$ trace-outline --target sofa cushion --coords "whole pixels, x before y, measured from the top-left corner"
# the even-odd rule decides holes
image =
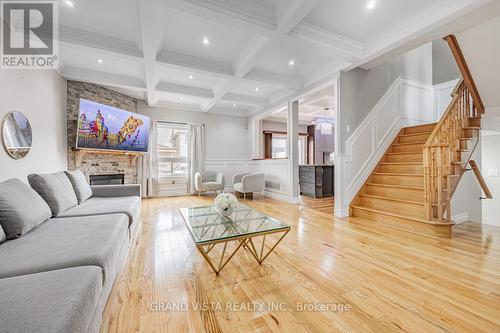
[[[75,192],[78,202],[78,204],[81,204],[92,196],[92,190],[85,177],[85,176],[81,170],[75,170],[73,171],[67,171],[65,172],[71,183]]]
[[[0,279],[0,332],[9,332],[13,333],[20,332],[86,332],[96,330],[90,326],[95,309],[102,310],[100,299],[102,284],[102,277],[101,268],[94,266],[83,266],[15,277]]]
[[[64,172],[59,172],[51,174],[32,174],[28,176],[28,181],[35,191],[39,193],[41,197],[45,200],[51,209],[52,213],[52,216],[57,216],[68,209],[77,205],[78,201],[72,185],[70,181]]]
[[[125,213],[129,218],[129,223],[131,224],[139,219],[141,204],[141,199],[136,196],[129,196],[127,197],[92,197],[80,205],[74,207],[59,215],[60,218],[67,217],[98,215],[106,214]]]
[[[2,227],[1,226],[0,224],[0,243],[3,243],[6,239],[6,237],[5,232],[4,232]]]
[[[20,238],[0,244],[0,278],[15,276],[71,267],[90,265],[101,267],[106,278],[106,274],[114,270],[114,266],[122,264],[116,262],[124,243],[128,246],[129,239],[128,234],[128,217],[124,214],[116,214],[88,217],[66,218],[54,218],[36,228],[29,233]]]
[[[50,208],[44,200],[29,186],[18,179],[11,179],[0,183],[0,223],[7,239],[11,239],[18,238],[32,229],[50,218],[51,214]]]

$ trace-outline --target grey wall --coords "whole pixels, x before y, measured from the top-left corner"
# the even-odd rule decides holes
[[[73,81],[68,81],[67,104],[67,136],[68,158],[68,167],[70,170],[79,169],[88,177],[89,175],[106,174],[122,173],[126,176],[124,180],[126,184],[133,184],[137,183],[137,165],[130,165],[130,157],[125,155],[109,154],[86,154],[80,166],[75,166],[75,155],[71,148],[75,146],[78,114],[80,98],[82,98],[132,112],[137,112],[137,100],[133,98],[95,84]]]
[[[338,125],[340,154],[345,152],[345,142],[354,131],[361,123],[388,89],[394,82],[399,75],[426,84],[432,84],[432,45],[429,43],[408,53],[397,58],[390,62],[377,66],[370,70],[365,70],[361,68],[357,68],[348,72],[341,72],[339,80],[339,114]],[[350,126],[350,132],[347,131],[347,126]]]
[[[246,160],[250,159],[251,153],[251,148],[250,131],[245,128],[247,122],[247,118],[188,111],[159,108],[150,108],[144,102],[139,101],[138,108],[139,112],[150,117],[154,120],[170,121],[175,122],[204,123],[206,126],[206,160]]]
[[[443,40],[437,40],[432,43],[433,74],[433,85],[435,85],[457,79],[461,77],[461,75],[455,60],[451,52],[447,43]]]
[[[31,124],[33,136],[33,144],[29,153],[23,160],[13,160],[4,149],[0,147],[0,181],[15,177],[27,182],[26,176],[31,173],[47,173],[64,170],[67,166],[66,153],[66,82],[57,72],[49,70],[2,70],[0,74],[0,99],[1,103],[0,118],[2,122],[10,111],[19,111],[26,114]]]
[[[480,199],[481,195],[481,190],[472,171],[469,171],[464,174],[453,195],[451,204],[452,208],[452,217],[466,213],[470,221],[481,222],[482,218],[482,204]],[[481,152],[481,141],[471,159],[476,161],[476,162],[481,170],[482,159]]]

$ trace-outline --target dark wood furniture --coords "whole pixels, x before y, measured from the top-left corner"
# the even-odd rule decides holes
[[[334,165],[301,165],[299,168],[299,172],[300,194],[306,196],[316,198],[330,197],[334,195]]]

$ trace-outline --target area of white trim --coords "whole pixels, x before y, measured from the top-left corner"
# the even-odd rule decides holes
[[[469,215],[466,211],[465,213],[463,213],[452,216],[452,221],[456,224],[464,223],[469,221]]]

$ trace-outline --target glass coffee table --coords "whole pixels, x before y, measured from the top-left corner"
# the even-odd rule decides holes
[[[195,243],[197,248],[213,270],[217,275],[223,269],[241,247],[247,248],[257,262],[261,264],[276,247],[290,230],[290,226],[264,214],[256,210],[240,204],[229,217],[222,217],[213,206],[209,206],[188,208],[181,208],[180,211]],[[266,236],[271,234],[281,234],[277,241],[269,248],[265,248]],[[222,249],[220,257],[212,259],[209,254],[217,244],[221,244]],[[235,242],[237,246],[232,252],[225,253],[230,242]],[[258,246],[255,237],[262,237],[262,243]]]

